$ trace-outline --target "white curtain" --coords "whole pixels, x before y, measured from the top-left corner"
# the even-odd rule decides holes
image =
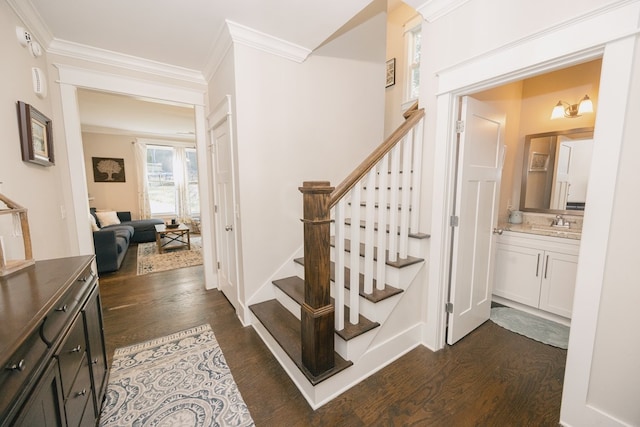
[[[176,190],[176,200],[177,220],[181,223],[191,223],[191,215],[188,194],[188,176],[186,151],[185,147],[177,146],[174,148],[173,173]]]
[[[140,219],[146,219],[151,217],[150,203],[149,199],[148,186],[147,163],[147,145],[137,140],[134,144],[134,153],[136,164],[136,169],[138,177],[137,184],[139,211],[139,215]]]

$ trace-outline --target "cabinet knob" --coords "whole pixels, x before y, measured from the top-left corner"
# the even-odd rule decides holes
[[[78,397],[85,396],[87,392],[87,390],[85,389],[81,390],[83,391],[76,392],[76,397]]]
[[[499,228],[494,228],[493,231],[494,234],[502,235],[503,233],[503,229]]]
[[[61,307],[59,307],[55,309],[55,311],[62,312],[66,312],[68,308],[68,306],[69,305],[65,304]]]
[[[79,345],[69,351],[71,353],[76,353],[81,351],[83,346]]]
[[[93,366],[94,365],[98,364],[98,358],[94,358],[92,361]]]
[[[23,371],[25,368],[25,364],[24,359],[22,359],[17,363],[9,363],[6,367],[5,369],[13,371]]]

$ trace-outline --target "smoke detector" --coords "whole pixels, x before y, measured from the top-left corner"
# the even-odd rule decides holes
[[[21,46],[26,47],[27,47],[28,44],[32,42],[32,35],[26,30],[22,27],[18,26],[16,28],[16,35],[19,42]]]

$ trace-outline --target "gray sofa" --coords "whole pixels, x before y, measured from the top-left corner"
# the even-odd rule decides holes
[[[121,265],[130,243],[136,243],[151,242],[155,241],[155,225],[164,223],[162,219],[131,220],[131,212],[123,211],[116,213],[121,223],[102,227],[101,226],[93,208],[90,213],[93,215],[100,230],[93,232],[94,244],[98,274],[103,273],[117,271]]]

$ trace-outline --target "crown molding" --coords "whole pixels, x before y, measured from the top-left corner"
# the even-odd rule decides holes
[[[427,22],[432,22],[446,15],[470,0],[429,0],[425,2],[421,2],[420,0],[407,0],[406,2],[417,10]]]
[[[218,34],[207,56],[208,59],[204,69],[203,74],[207,81],[211,80],[218,70],[228,52],[232,48],[233,42],[227,26],[223,25],[220,29]]]
[[[30,1],[20,0],[5,0],[24,24],[26,28],[39,43],[44,47],[48,46],[54,38],[52,33]]]
[[[304,61],[312,51],[306,48],[261,32],[234,22],[229,20],[226,20],[230,36],[233,42],[251,47],[272,54],[300,63]]]
[[[191,134],[175,133],[176,134],[166,133],[159,133],[125,129],[101,126],[87,125],[84,124],[80,126],[83,133],[88,133],[112,135],[133,137],[137,138],[152,139],[165,142],[170,141],[192,144],[195,140],[195,135]]]
[[[59,39],[54,39],[49,45],[47,53],[123,68],[130,70],[143,72],[188,82],[202,84],[206,84],[205,80],[201,72],[129,55],[119,53]]]

